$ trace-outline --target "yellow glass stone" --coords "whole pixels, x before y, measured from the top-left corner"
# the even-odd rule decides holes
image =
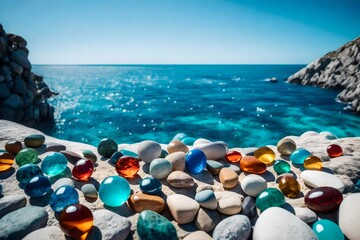
[[[14,160],[12,159],[0,159],[0,173],[7,170],[11,168],[14,162]]]
[[[284,195],[289,198],[295,198],[299,195],[300,191],[300,185],[296,179],[292,176],[290,176],[286,175],[282,177],[279,182],[279,188]]]
[[[304,167],[309,170],[321,170],[322,168],[322,160],[319,158],[315,156],[310,156],[306,158],[304,162]]]
[[[254,156],[264,163],[268,165],[273,163],[275,159],[275,153],[271,148],[264,146],[259,148],[254,152]]]

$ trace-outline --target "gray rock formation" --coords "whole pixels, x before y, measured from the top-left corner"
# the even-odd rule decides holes
[[[0,25],[0,119],[4,119],[22,123],[29,126],[34,126],[37,122],[47,120],[52,120],[54,111],[53,107],[48,104],[47,99],[57,93],[52,92],[43,80],[43,77],[37,75],[31,72],[32,67],[28,57],[29,51],[26,47],[27,43],[26,40],[19,36],[12,34],[6,34],[6,33],[1,24]]]
[[[338,94],[338,99],[342,101],[350,104],[351,109],[359,113],[360,113],[360,36],[358,38],[344,45],[335,51],[330,52],[321,58],[316,60],[288,78],[288,82],[306,85],[312,85],[332,89],[338,89],[343,90]]]

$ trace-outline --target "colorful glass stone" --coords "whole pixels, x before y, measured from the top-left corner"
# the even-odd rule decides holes
[[[145,177],[145,178],[141,180],[139,185],[140,189],[143,193],[155,195],[160,193],[162,189],[162,185],[160,181],[158,179],[151,177]]]
[[[296,179],[292,176],[286,176],[288,175],[281,177],[280,181],[279,182],[279,188],[284,195],[289,198],[295,198],[299,195],[300,191],[300,185]]]
[[[240,152],[233,150],[229,150],[231,151],[228,151],[225,157],[227,161],[235,163],[235,162],[239,162],[242,158],[242,154]]]
[[[318,238],[318,240],[330,240],[328,239],[337,240],[345,240],[344,234],[342,232],[339,226],[335,223],[329,220],[325,219],[322,219],[315,222],[312,227],[313,230],[316,234]]]
[[[14,162],[14,156],[7,152],[3,152],[1,153],[0,154],[0,172],[4,172],[10,169],[12,166]]]
[[[114,164],[116,164],[117,161],[123,156],[125,155],[120,151],[116,151],[118,152],[113,153],[110,159],[110,162]]]
[[[78,193],[74,187],[65,185],[56,189],[52,194],[50,198],[50,208],[56,212],[60,212],[66,207],[72,204],[75,204],[79,202],[79,197]]]
[[[276,160],[273,166],[274,171],[279,175],[286,173],[289,173],[291,169],[290,164],[283,160]]]
[[[140,166],[138,160],[135,158],[127,156],[122,156],[124,157],[120,157],[115,166],[115,168],[118,174],[123,177],[126,178],[132,178],[136,175],[139,170]]]
[[[93,223],[93,214],[86,206],[79,204],[68,205],[60,214],[59,219],[59,224],[61,229],[68,237],[75,238],[80,238],[84,239],[88,232],[92,229]]]
[[[329,156],[330,157],[332,158],[341,156],[343,154],[343,150],[342,150],[341,146],[340,146],[336,144],[332,144],[327,147],[327,152]]]
[[[140,213],[137,223],[137,232],[141,240],[152,240],[157,239],[176,240],[178,239],[176,230],[172,223],[167,219],[159,214],[153,211],[149,210],[145,210]]]
[[[322,160],[319,158],[315,156],[310,156],[306,158],[304,162],[304,167],[309,170],[321,170],[322,168]]]
[[[305,149],[301,148],[299,149],[298,149],[290,155],[290,159],[293,164],[300,164],[300,165],[304,164],[305,159],[311,155],[311,153]]]
[[[341,203],[343,199],[343,197],[340,191],[334,188],[330,187],[319,187],[313,189],[306,194],[305,199],[305,203],[307,207],[315,211],[324,212],[329,212],[334,210],[338,208]]]
[[[264,163],[268,165],[274,162],[275,158],[275,153],[271,148],[264,146],[262,147],[261,147],[256,150],[255,149],[254,155],[255,157]]]
[[[285,204],[285,200],[284,196],[281,192],[281,191],[275,188],[267,188],[258,195],[256,199],[256,204],[257,208],[259,208],[261,212],[265,210],[270,207],[279,207]]]
[[[34,134],[27,136],[24,140],[24,144],[28,147],[34,148],[39,147],[43,145],[45,141],[45,136],[41,134]]]
[[[194,150],[190,150],[186,155],[185,160],[186,168],[188,171],[188,172],[196,174],[202,172],[206,167],[206,156],[203,151],[202,151],[198,149],[192,149]]]
[[[240,169],[244,172],[258,174],[262,174],[266,172],[267,168],[266,164],[256,158],[257,157],[251,156],[245,156],[241,159],[240,164]]]
[[[43,175],[43,174],[39,166],[35,164],[31,163],[30,164],[26,164],[20,167],[16,172],[16,179],[23,185],[27,184],[32,178],[38,175]]]
[[[196,140],[196,138],[190,137],[186,137],[181,140],[185,145],[192,146]]]
[[[9,153],[15,155],[21,150],[22,150],[22,143],[19,141],[9,141],[5,146],[5,150]]]
[[[51,188],[51,183],[47,177],[40,175],[34,177],[26,184],[25,188],[25,192],[28,196],[33,197],[39,197],[45,195]]]
[[[91,176],[94,170],[94,165],[92,161],[88,159],[79,159],[75,164],[73,169],[72,170],[72,174],[75,179],[82,181],[87,181]]]
[[[120,152],[125,156],[128,156],[138,158],[138,154],[137,153],[126,149],[122,149]]]
[[[100,185],[99,191],[99,195],[101,200],[104,204],[112,207],[116,207],[120,206],[124,203],[126,202],[130,195],[130,186],[126,179],[122,177],[118,176],[110,176],[106,178],[105,178]]]
[[[56,176],[63,172],[66,169],[68,161],[67,161],[66,157],[62,154],[57,152],[54,152],[45,157],[41,163],[41,169],[44,174],[51,177]]]
[[[16,156],[15,160],[18,166],[21,166],[30,163],[35,163],[38,159],[38,154],[36,150],[29,148],[25,148],[27,149],[22,149]]]
[[[102,156],[108,158],[110,158],[112,155],[113,154],[118,151],[118,147],[117,143],[114,140],[106,138],[101,140],[97,148],[98,153]]]

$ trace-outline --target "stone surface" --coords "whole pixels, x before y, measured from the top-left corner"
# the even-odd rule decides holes
[[[169,175],[172,170],[172,165],[170,161],[162,158],[158,158],[156,159],[155,159],[150,163],[149,172],[151,175],[153,177],[157,179],[164,179]]]
[[[82,151],[82,153],[85,159],[86,158],[91,160],[95,163],[97,161],[97,157],[95,153],[90,150],[86,149],[87,150]]]
[[[233,188],[238,185],[239,182],[237,173],[231,169],[229,168],[222,168],[219,174],[219,179],[222,184],[223,184],[224,188]]]
[[[258,175],[254,174],[250,174],[241,180],[241,187],[244,192],[248,195],[253,197],[257,197],[261,192],[267,188],[267,181],[262,177]]]
[[[85,197],[96,199],[98,196],[98,192],[96,188],[93,184],[84,184],[81,188],[81,190]]]
[[[6,215],[0,219],[0,239],[9,240],[14,240],[21,239],[31,232],[41,228],[45,227],[48,219],[48,214],[43,207],[29,206],[25,207],[21,208],[10,213]]]
[[[250,221],[248,217],[244,215],[234,215],[223,220],[218,224],[214,230],[213,235],[214,240],[228,240],[247,239],[249,238],[251,231],[251,225]]]
[[[195,224],[198,229],[203,231],[208,232],[212,231],[221,220],[221,216],[220,215],[217,211],[206,209],[200,208],[197,215],[196,216],[195,220]]]
[[[285,203],[285,199],[283,194],[278,189],[274,188],[267,188],[258,195],[256,201],[256,205],[258,209],[262,212],[271,207],[279,207],[284,205]]]
[[[329,220],[325,219],[322,219],[317,221],[313,224],[312,228],[316,234],[319,240],[335,239],[340,240],[345,240],[344,234],[343,234],[341,230],[337,224]]]
[[[241,208],[240,214],[245,215],[250,219],[252,219],[257,216],[257,212],[256,203],[253,197],[247,196],[243,201],[242,206],[242,210]]]
[[[166,156],[165,159],[169,160],[172,164],[172,170],[175,171],[184,171],[186,167],[185,166],[185,159],[186,153],[182,152],[175,152]]]
[[[199,209],[200,205],[194,200],[184,195],[179,194],[175,194],[167,197],[167,204],[171,213],[171,214],[176,221],[180,224],[184,224],[189,223],[193,221]]]
[[[131,196],[128,201],[130,207],[136,212],[140,213],[145,210],[151,210],[155,212],[160,213],[164,210],[166,206],[165,202],[161,197],[154,195],[145,194],[141,192],[139,192],[132,195]]]
[[[296,144],[292,139],[288,138],[282,138],[277,144],[277,150],[281,155],[288,156],[292,154],[296,149],[297,148]]]
[[[224,159],[226,154],[227,150],[226,146],[221,142],[213,142],[204,144],[198,145],[196,145],[195,148],[201,150],[205,155],[207,160],[220,160]]]
[[[0,219],[4,216],[9,213],[25,206],[27,202],[27,201],[24,195],[10,195],[2,198],[0,198]]]
[[[195,183],[193,178],[189,175],[188,174],[181,171],[175,171],[171,173],[170,173],[167,178],[167,182],[172,186],[178,188],[189,188],[193,187]]]
[[[72,151],[67,150],[63,150],[59,152],[64,155],[70,163],[74,164],[79,160],[83,158],[78,154]]]
[[[158,179],[151,177],[144,177],[140,182],[139,186],[141,191],[147,194],[151,194],[153,195],[158,194],[160,193],[162,189],[162,185],[160,181]]]
[[[347,196],[342,202],[339,209],[338,222],[340,227],[342,231],[348,239],[355,240],[359,240],[360,238],[359,232],[360,226],[360,193],[355,193]]]
[[[345,188],[344,184],[343,184],[339,178],[332,174],[326,172],[311,170],[306,170],[301,173],[301,178],[308,186],[316,188],[317,187],[332,187],[337,189],[341,192],[343,192]]]
[[[69,237],[74,238],[78,238],[89,232],[93,226],[93,215],[90,209],[83,205],[79,204],[68,205],[60,214],[59,219],[59,224],[62,231]]]
[[[121,176],[125,178],[134,178],[138,172],[140,167],[138,160],[136,158],[128,156],[123,156],[119,158],[115,165],[115,169],[117,173]]]
[[[256,158],[257,157],[251,156],[244,156],[240,162],[240,167],[242,171],[249,173],[258,174],[262,174],[266,172],[267,168],[266,164]]]
[[[207,160],[206,163],[206,169],[213,175],[218,175],[220,172],[223,167],[224,169],[224,165],[221,163],[217,161],[211,160]]]
[[[295,215],[299,218],[306,223],[310,224],[311,223],[315,222],[318,218],[315,212],[309,209],[310,208],[298,207],[294,207]]]
[[[69,205],[78,203],[79,201],[79,196],[75,188],[70,186],[62,186],[58,188],[51,194],[50,201],[49,203],[52,210],[56,212],[60,212],[66,207]]]
[[[213,238],[205,232],[203,231],[197,231],[193,232],[186,236],[183,240],[212,240]]]
[[[254,158],[255,157],[267,165],[272,164],[274,162],[275,158],[275,153],[271,148],[264,146],[255,150],[254,154]]]
[[[23,240],[66,240],[66,238],[64,234],[59,227],[54,226],[51,226],[47,227],[41,228],[32,232],[24,237]]]
[[[75,164],[72,170],[72,176],[77,180],[81,181],[85,181],[89,180],[89,179],[93,173],[94,169],[94,165],[92,160],[88,159],[79,159]]]
[[[206,167],[206,156],[203,151],[202,151],[198,149],[194,149],[192,150],[191,150],[186,154],[185,161],[186,168],[188,172],[195,174],[201,173]]]
[[[46,194],[50,191],[51,187],[51,184],[48,178],[44,176],[40,175],[33,177],[26,185],[24,190],[26,194],[27,195],[31,197],[38,197],[42,196]]]
[[[98,153],[102,156],[108,158],[109,158],[113,155],[112,154],[118,151],[118,147],[117,143],[114,140],[106,138],[101,140],[97,148]]]
[[[172,140],[169,144],[168,143],[167,150],[169,154],[176,152],[182,152],[187,153],[189,150],[187,146],[182,142],[178,140],[174,139],[176,140]]]
[[[154,141],[147,140],[145,141],[140,142],[137,148],[137,153],[140,159],[146,163],[151,163],[151,161],[155,159],[160,157],[162,150],[160,144]]]
[[[343,198],[342,194],[337,189],[330,187],[319,187],[313,189],[307,193],[304,200],[307,207],[315,211],[324,212],[330,212],[338,208],[342,202]]]
[[[53,142],[48,142],[47,141],[46,146],[44,151],[47,152],[59,152],[65,150],[66,150],[66,146],[65,145]]]
[[[123,178],[119,176],[110,176],[108,177],[107,177],[101,182],[99,190],[99,195],[102,202],[107,205],[112,207],[116,207],[120,206],[124,203],[126,202],[130,195],[130,187],[128,182]]]
[[[21,167],[21,166],[29,163],[33,163],[37,161],[38,159],[38,154],[35,149],[27,148],[26,149],[22,149],[16,156],[15,160],[18,166]]]
[[[224,192],[215,192],[215,195],[218,202],[217,211],[218,211],[223,214],[228,215],[233,215],[238,213],[241,211],[243,196],[237,193],[233,192],[226,191]]]
[[[24,142],[27,147],[31,147],[34,148],[39,147],[43,145],[45,141],[45,136],[41,134],[33,134],[26,137],[25,136]]]
[[[215,210],[217,207],[217,200],[215,195],[213,191],[211,190],[202,190],[204,191],[197,192],[195,196],[195,200],[200,204],[200,206],[208,209]]]
[[[279,182],[279,188],[284,195],[289,198],[297,198],[300,192],[300,185],[296,178],[292,176],[282,176]]]
[[[54,152],[45,157],[41,163],[41,169],[43,173],[50,177],[56,176],[63,172],[67,167],[67,164],[68,162],[64,155],[60,153]]]
[[[317,240],[317,236],[308,225],[292,214],[286,210],[278,207],[271,207],[266,210],[261,214],[256,223],[253,230],[253,240],[281,240],[296,239]]]
[[[70,178],[61,178],[59,179],[55,182],[52,184],[52,189],[55,190],[60,187],[63,186],[69,186],[74,187],[74,183],[72,179]]]

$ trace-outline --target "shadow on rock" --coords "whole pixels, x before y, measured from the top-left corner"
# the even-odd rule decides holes
[[[189,173],[189,175],[198,181],[211,185],[214,185],[213,175],[208,171],[206,170],[202,171],[201,173],[197,174]]]
[[[50,198],[53,192],[53,190],[49,191],[43,196],[37,197],[31,197],[29,200],[30,204],[34,206],[44,207],[49,204]]]
[[[10,177],[15,173],[15,169],[12,167],[7,170],[3,172],[1,172],[0,177],[0,179],[5,179]]]

